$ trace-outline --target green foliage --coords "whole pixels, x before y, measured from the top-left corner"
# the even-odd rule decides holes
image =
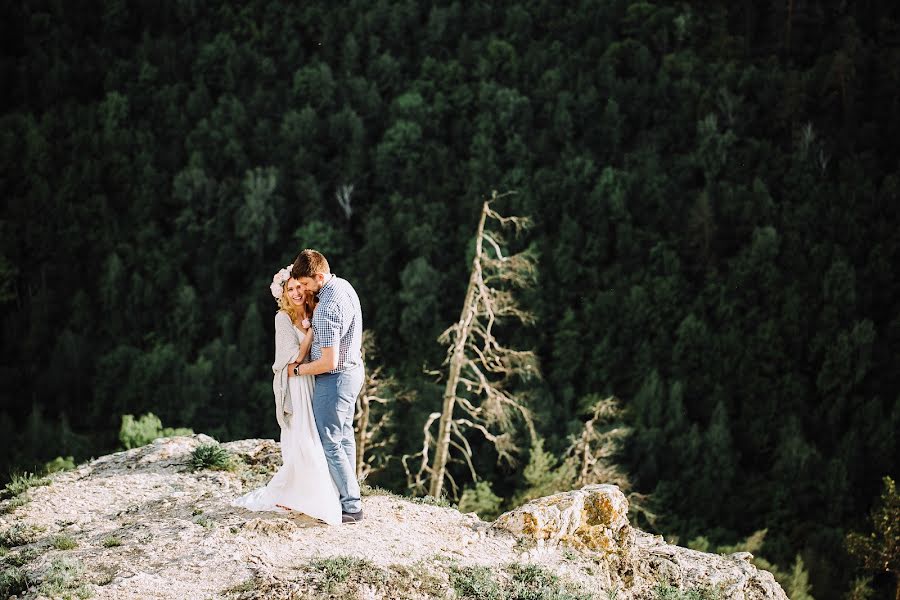
[[[684,590],[661,582],[654,590],[656,600],[718,600],[722,597],[721,592],[712,588],[700,588]]]
[[[797,554],[791,567],[787,570],[769,561],[761,555],[768,530],[763,529],[755,532],[745,539],[733,545],[719,545],[714,547],[706,537],[700,536],[689,541],[686,546],[695,550],[728,555],[738,552],[750,552],[753,556],[751,562],[758,568],[771,572],[790,599],[814,600],[809,582],[809,575],[801,556]]]
[[[813,596],[810,594],[811,586],[809,582],[809,576],[803,562],[802,557],[798,554],[787,579],[782,585],[788,597],[794,600],[814,600]]]
[[[875,591],[871,586],[872,582],[872,578],[870,575],[865,577],[859,577],[854,579],[849,590],[844,597],[847,600],[868,600],[875,595]]]
[[[160,419],[152,413],[147,413],[136,419],[128,413],[122,416],[119,434],[119,440],[126,449],[136,448],[147,444],[158,438],[193,434],[193,430],[186,428],[173,428],[163,427]]]
[[[23,523],[15,523],[0,533],[0,546],[13,547],[21,546],[35,542],[40,534],[44,531],[45,527],[36,525]]]
[[[345,556],[335,556],[311,561],[310,565],[312,569],[321,573],[324,579],[324,587],[326,592],[333,592],[342,588],[342,584],[358,581],[373,584],[384,583],[387,575],[368,560]]]
[[[527,485],[515,499],[514,504],[518,505],[535,498],[551,495],[555,493],[571,489],[575,483],[574,463],[564,463],[560,465],[558,459],[551,453],[544,449],[545,441],[543,437],[538,437],[530,449],[529,460],[523,471],[523,476]]]
[[[425,495],[426,496],[408,498],[409,500],[415,503],[447,508],[456,508],[456,505],[446,496],[441,496],[439,499],[429,495]]]
[[[492,521],[499,515],[501,511],[500,507],[503,499],[493,493],[490,483],[486,481],[479,481],[473,487],[469,487],[464,490],[459,502],[458,509],[462,513],[474,512],[483,520],[488,521]]]
[[[116,536],[108,536],[103,539],[101,543],[103,547],[108,548],[118,547],[122,545],[122,539]]]
[[[451,583],[458,596],[462,598],[476,600],[499,600],[503,598],[501,585],[495,580],[491,568],[477,566],[475,567],[454,568],[451,574]]]
[[[52,538],[50,542],[53,547],[58,550],[70,550],[75,548],[79,545],[71,536],[63,534],[58,534]]]
[[[44,464],[44,471],[49,474],[66,471],[74,469],[76,465],[73,456],[67,456],[65,457],[59,456]]]
[[[558,576],[542,566],[531,564],[510,565],[507,569],[511,577],[511,588],[505,591],[504,598],[509,598],[517,600],[590,600],[593,595],[561,580]]]
[[[472,567],[451,567],[450,581],[458,597],[466,599],[479,600],[589,600],[593,595],[562,579],[542,566],[531,564],[510,564],[495,577],[494,571],[487,567],[476,566]]]
[[[3,502],[0,506],[0,514],[6,514],[14,512],[18,508],[26,504],[31,500],[25,495],[19,495]]]
[[[0,571],[0,596],[8,598],[14,596],[18,596],[28,590],[31,584],[24,570],[19,567],[13,567],[11,568],[5,568]]]
[[[202,444],[193,450],[191,454],[190,463],[191,467],[195,470],[209,469],[212,470],[230,470],[234,469],[235,463],[233,458],[227,450],[216,443]]]
[[[52,561],[50,568],[43,575],[37,590],[39,594],[56,598],[70,599],[75,598],[82,600],[92,597],[93,593],[85,580],[86,574],[82,563],[73,558],[57,558]]]
[[[883,487],[879,500],[873,508],[870,516],[872,531],[868,535],[852,531],[846,538],[847,547],[850,553],[859,560],[864,568],[877,574],[893,574],[896,589],[900,594],[900,524],[900,500],[895,481],[886,475],[883,479]]]
[[[45,486],[50,484],[50,480],[44,477],[41,477],[33,473],[24,472],[22,473],[13,474],[9,481],[4,488],[2,492],[2,497],[9,498],[14,498],[22,494],[32,487]]]

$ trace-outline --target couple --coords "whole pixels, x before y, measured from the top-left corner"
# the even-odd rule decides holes
[[[362,387],[364,375],[361,352],[362,318],[359,299],[353,287],[345,280],[331,274],[328,262],[320,252],[307,249],[302,251],[291,265],[277,272],[270,287],[280,309],[275,317],[275,361],[273,365],[276,417],[281,428],[282,466],[268,484],[235,500],[234,505],[257,511],[298,511],[333,525],[359,522],[363,517],[356,471],[356,448],[353,426],[356,398]]]

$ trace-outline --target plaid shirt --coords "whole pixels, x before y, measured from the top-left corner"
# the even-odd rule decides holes
[[[339,358],[337,368],[328,373],[338,373],[362,365],[361,347],[362,335],[362,315],[358,295],[349,282],[333,275],[323,286],[317,295],[319,301],[312,318],[313,338],[310,351],[311,360],[318,360],[322,355],[322,348],[339,346]]]

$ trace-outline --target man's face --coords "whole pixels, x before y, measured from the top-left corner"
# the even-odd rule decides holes
[[[300,277],[299,280],[301,286],[304,291],[312,294],[316,294],[321,290],[324,280],[324,274],[317,273],[312,277]]]

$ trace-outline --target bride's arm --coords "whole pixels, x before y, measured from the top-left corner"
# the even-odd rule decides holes
[[[272,366],[273,373],[278,373],[285,368],[299,360],[300,350],[298,343],[296,334],[293,330],[289,315],[280,311],[275,318],[275,359]]]

